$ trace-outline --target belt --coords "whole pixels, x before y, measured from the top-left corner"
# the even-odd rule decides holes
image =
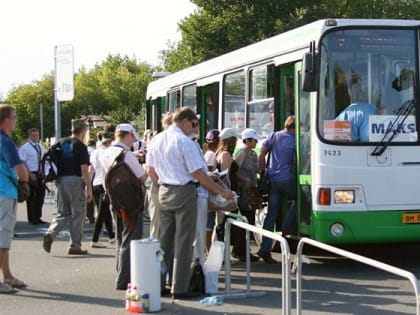
[[[179,185],[171,184],[162,183],[161,185],[165,187],[179,187],[188,185],[192,185],[191,184],[197,187],[201,184],[198,182],[189,181],[189,182],[183,185]]]

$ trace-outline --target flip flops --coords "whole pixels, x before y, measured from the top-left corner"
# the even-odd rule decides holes
[[[22,288],[27,287],[27,284],[23,281],[17,278],[12,278],[10,279],[4,279],[4,283],[14,288]]]
[[[0,282],[0,294],[12,294],[18,292],[18,290],[12,287],[5,283]]]

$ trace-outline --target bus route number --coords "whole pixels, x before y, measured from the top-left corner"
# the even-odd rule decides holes
[[[324,156],[341,156],[341,150],[324,150]]]

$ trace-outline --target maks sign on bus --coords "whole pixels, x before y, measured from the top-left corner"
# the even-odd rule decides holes
[[[392,115],[370,115],[369,118],[369,142],[378,142],[383,139],[385,134],[391,132],[397,128],[395,138],[394,136],[393,141],[404,142],[417,142],[417,135],[415,119],[413,115],[408,116],[402,124],[394,123],[398,116]],[[394,125],[394,127],[391,126]]]

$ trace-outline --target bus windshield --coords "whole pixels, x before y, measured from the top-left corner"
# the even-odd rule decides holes
[[[418,61],[416,57],[417,38],[415,29],[373,29],[343,29],[328,33],[323,37],[320,46],[320,81],[318,115],[318,130],[320,135],[324,140],[342,143],[380,143],[389,138],[390,128],[393,133],[392,142],[410,142],[417,143],[416,108],[412,106],[410,112],[404,114],[404,119],[401,119],[401,108],[410,101],[414,104],[415,90],[418,86],[417,77]]]

